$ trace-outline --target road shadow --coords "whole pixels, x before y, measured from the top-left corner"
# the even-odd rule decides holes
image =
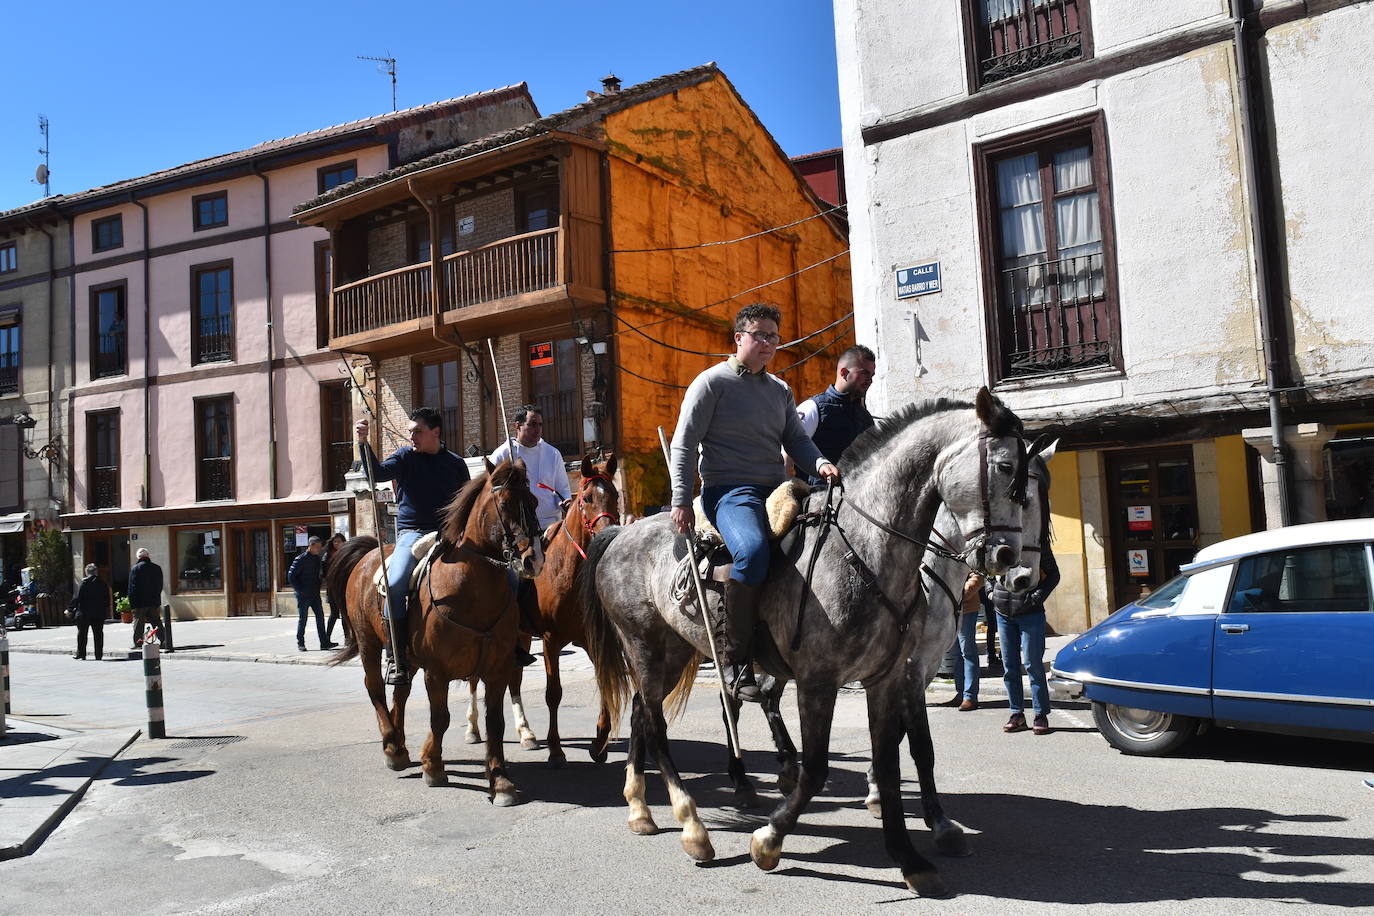
[[[976,856],[962,859],[939,857],[919,818],[907,818],[917,852],[932,859],[952,891],[1041,904],[1088,905],[1204,900],[1226,901],[1279,900],[1366,909],[1374,898],[1374,883],[1315,880],[1343,874],[1341,868],[1316,858],[1356,857],[1374,865],[1374,846],[1365,835],[1314,836],[1303,831],[1303,824],[1341,824],[1347,819],[1323,813],[1288,815],[1260,808],[1218,807],[1158,811],[1119,805],[1096,805],[1012,795],[942,793],[945,810],[966,826],[983,832],[970,840]],[[886,855],[878,822],[871,826],[817,825],[804,817],[795,833],[834,840],[817,852],[784,852],[781,872],[891,887],[900,885],[896,867]],[[835,875],[806,865],[883,870],[873,876]],[[1026,866],[1009,870],[996,863],[1023,862]]]
[[[1339,770],[1366,775],[1372,769],[1370,744],[1363,742],[1301,737],[1214,727],[1191,741],[1171,756],[1177,758],[1256,763],[1280,766]]]
[[[55,740],[59,740],[59,736],[35,732],[23,732],[10,729],[2,740],[0,738],[0,748]]]

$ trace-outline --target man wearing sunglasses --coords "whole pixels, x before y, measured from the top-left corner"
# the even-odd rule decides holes
[[[765,371],[779,343],[780,310],[769,305],[753,304],[738,311],[734,324],[735,355],[698,375],[685,395],[671,447],[672,520],[681,534],[692,533],[693,460],[702,480],[702,505],[708,519],[723,538],[735,564],[725,588],[725,609],[729,632],[718,648],[725,687],[735,699],[758,702],[761,697],[752,671],[751,646],[761,589],[769,569],[769,531],[765,504],[769,495],[785,478],[783,448],[797,467],[812,470],[821,479],[838,479],[839,472],[808,437],[797,417],[795,400],[786,384]]]

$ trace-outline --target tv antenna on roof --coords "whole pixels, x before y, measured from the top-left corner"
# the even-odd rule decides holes
[[[44,161],[37,167],[33,181],[43,185],[45,198],[50,196],[49,139],[49,121],[41,112],[38,116],[39,129],[43,137],[43,146],[37,150],[44,157]]]
[[[388,74],[391,80],[392,100],[393,112],[397,111],[396,94],[396,59],[389,56],[385,57],[357,56],[357,59],[378,62],[381,66],[377,67],[378,72]]]

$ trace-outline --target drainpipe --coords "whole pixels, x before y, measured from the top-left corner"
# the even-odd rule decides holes
[[[275,392],[273,300],[273,279],[270,228],[270,183],[257,161],[252,161],[251,170],[263,182],[263,224],[265,283],[265,316],[267,371],[267,411],[269,478],[269,499],[277,500],[277,445],[275,435],[275,419],[276,415]]]
[[[1263,112],[1265,106],[1259,83],[1251,78],[1249,53],[1252,40],[1247,33],[1246,10],[1250,0],[1230,0],[1237,65],[1238,90],[1240,109],[1242,152],[1252,234],[1255,241],[1255,265],[1260,297],[1260,315],[1271,439],[1279,501],[1280,525],[1287,526],[1293,523],[1290,473],[1283,433],[1280,389],[1287,374],[1280,340],[1281,316],[1270,271],[1271,257],[1277,263],[1277,242],[1271,226],[1267,226],[1261,212],[1262,197],[1258,177],[1263,167],[1256,136],[1260,127],[1256,119],[1254,107]]]
[[[128,195],[130,203],[139,207],[142,212],[143,249],[142,258],[143,288],[143,342],[144,346],[143,373],[143,431],[144,445],[142,493],[140,503],[143,508],[148,508],[151,502],[151,379],[150,256],[150,225],[147,206],[138,201],[131,189]]]
[[[53,326],[55,278],[55,237],[31,217],[26,217],[26,221],[32,229],[43,233],[47,240],[47,281],[46,310],[49,322],[47,334],[47,387],[49,406],[46,424],[48,440],[52,441],[54,433],[56,409],[60,401],[55,393],[54,382],[54,339]],[[49,459],[46,476],[48,505],[46,508],[51,511],[54,499],[53,476],[53,467],[60,459]]]
[[[74,407],[76,383],[76,281],[78,273],[75,267],[75,260],[74,217],[67,217],[69,258],[73,266],[71,278],[68,285],[69,295],[69,350],[68,365],[72,371],[71,383],[67,390],[67,441],[73,448],[75,443],[75,412]],[[65,505],[69,510],[75,507],[75,484],[74,461],[69,461],[66,484]],[[71,537],[67,536],[67,543],[69,550],[71,546]]]
[[[421,194],[417,190],[413,180],[407,180],[407,187],[413,198],[425,209],[428,221],[430,244],[432,333],[437,342],[459,349],[458,344],[451,340],[446,340],[440,333],[444,308],[445,287],[442,274],[442,261],[439,210],[436,198],[434,206]]]

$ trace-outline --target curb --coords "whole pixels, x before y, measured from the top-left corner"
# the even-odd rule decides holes
[[[100,776],[103,771],[142,735],[142,729],[135,729],[130,736],[91,773],[78,788],[74,789],[41,824],[37,826],[27,838],[20,843],[0,846],[0,861],[26,856],[42,843],[79,802],[92,783]]]
[[[169,652],[163,651],[160,655],[161,661],[196,660],[206,661],[260,663],[324,667],[329,665],[328,656],[324,656],[322,660],[287,656],[278,657],[258,656],[237,656],[217,654],[196,653],[190,650],[175,651]],[[71,654],[70,648],[24,647],[11,646],[9,650],[11,654],[32,654],[66,656]],[[119,651],[124,651],[128,653],[125,657],[129,660],[138,660],[142,658],[137,650],[130,649],[106,653],[106,661],[112,656],[120,658]],[[340,667],[356,667],[361,663],[355,658],[343,663]],[[319,658],[323,653],[315,653]]]

